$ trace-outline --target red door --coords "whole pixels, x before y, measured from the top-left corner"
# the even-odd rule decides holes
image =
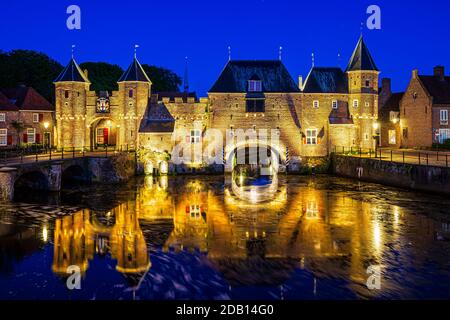
[[[109,144],[108,141],[109,143],[108,136],[109,138],[108,132],[108,128],[104,128],[103,135],[103,139],[105,144]]]

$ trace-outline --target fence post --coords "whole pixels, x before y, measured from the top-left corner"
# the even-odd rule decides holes
[[[430,154],[426,153],[426,161],[427,167],[429,164],[429,155]]]
[[[393,150],[391,150],[391,162],[393,162]]]
[[[419,151],[418,155],[419,159],[419,165],[421,165],[421,154]]]
[[[85,147],[82,147],[82,157],[85,157]]]
[[[405,151],[403,151],[403,164],[405,164]]]
[[[35,161],[38,162],[38,150],[36,144],[35,147]]]
[[[360,146],[359,151],[360,158],[362,158],[362,149]]]
[[[446,167],[448,167],[448,156],[446,153]]]
[[[105,152],[105,157],[108,157],[108,145],[106,145]]]
[[[75,157],[75,148],[73,145],[72,156],[74,159]]]
[[[50,146],[49,151],[49,160],[52,160],[52,156],[51,151],[52,153],[52,149]]]
[[[64,159],[64,147],[62,147],[61,152],[61,159]]]

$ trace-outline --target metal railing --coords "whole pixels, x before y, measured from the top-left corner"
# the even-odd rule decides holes
[[[340,147],[336,146],[334,149],[334,154],[355,157],[376,159],[380,161],[386,161],[404,164],[409,164],[444,167],[448,168],[450,159],[450,151],[429,151],[407,150],[383,148],[372,149],[368,149],[356,147]]]
[[[0,164],[5,165],[19,163],[26,163],[44,161],[60,160],[77,158],[89,156],[90,157],[108,157],[120,153],[136,153],[136,147],[128,145],[114,146],[109,146],[107,145],[90,148],[84,147],[66,147],[58,149],[54,148],[28,148],[9,150],[4,150],[0,151]]]

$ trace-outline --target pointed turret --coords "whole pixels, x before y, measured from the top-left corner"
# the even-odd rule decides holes
[[[145,82],[152,83],[147,75],[139,62],[136,57],[134,57],[132,62],[125,72],[122,75],[119,79],[118,82]]]
[[[74,58],[72,57],[68,64],[54,81],[55,83],[60,82],[77,82],[90,83],[90,82],[87,77],[76,62]]]
[[[362,36],[361,36],[355,49],[350,60],[346,70],[347,72],[352,71],[379,71],[366,45]]]

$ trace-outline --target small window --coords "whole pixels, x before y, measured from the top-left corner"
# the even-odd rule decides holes
[[[249,80],[249,86],[248,91],[251,92],[261,92],[262,90],[262,82],[258,80]]]
[[[332,109],[338,109],[338,101],[337,100],[333,100],[332,103]]]
[[[408,137],[408,128],[404,128],[403,131],[403,138],[407,139]]]
[[[39,114],[37,113],[33,113],[33,123],[38,123],[39,121]]]
[[[265,110],[265,100],[263,99],[247,99],[246,102],[246,112],[249,113],[264,112]]]
[[[65,90],[65,98],[68,99],[69,97],[69,91],[67,90]]]
[[[367,133],[365,133],[364,137],[365,141],[368,141],[369,139],[369,134]]]
[[[0,129],[0,146],[6,146],[8,141],[7,140],[7,129]]]
[[[129,90],[129,98],[133,98],[133,90]]]
[[[195,129],[190,131],[190,143],[193,144],[200,143],[201,137],[201,130]]]
[[[5,122],[6,120],[6,114],[4,113],[0,113],[0,122]]]
[[[440,110],[440,121],[441,125],[448,125],[448,110],[444,109],[446,110]]]
[[[367,80],[366,79],[365,84],[366,87],[370,87],[370,82],[371,81]]]
[[[27,131],[27,141],[25,142],[30,143],[34,143],[36,142],[35,135],[35,129],[33,128],[28,128]]]
[[[307,129],[306,132],[306,144],[309,145],[316,145],[317,143],[317,129]]]
[[[320,104],[318,100],[314,100],[313,103],[313,107],[315,108],[319,108]]]
[[[359,106],[359,100],[355,99],[354,101],[353,99],[353,106],[354,108],[358,108]]]

